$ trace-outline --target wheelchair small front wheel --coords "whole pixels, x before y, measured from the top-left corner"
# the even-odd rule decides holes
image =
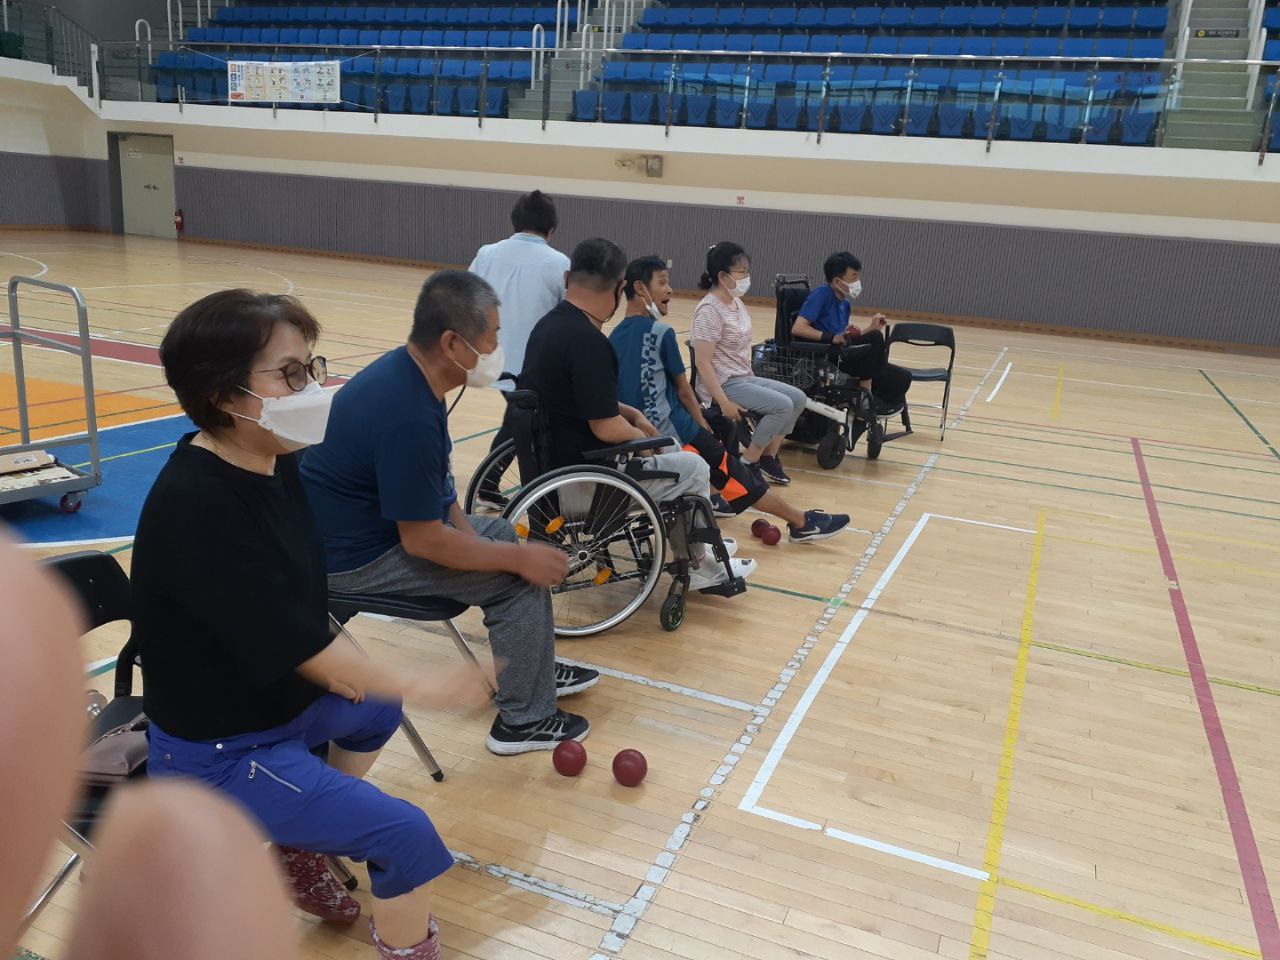
[[[686,610],[686,601],[684,596],[670,595],[662,603],[659,616],[661,628],[667,632],[674,632],[682,625]]]
[[[878,419],[872,419],[867,435],[867,452],[866,456],[868,460],[875,460],[879,458],[884,443],[885,431],[883,422]]]
[[[847,451],[847,441],[843,431],[837,427],[828,431],[820,440],[817,446],[816,454],[818,465],[824,469],[834,469],[840,465],[844,458]]]

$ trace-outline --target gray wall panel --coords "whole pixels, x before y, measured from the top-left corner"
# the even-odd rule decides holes
[[[849,248],[864,260],[866,293],[860,306],[1046,325],[1060,325],[1124,334],[1180,337],[1279,347],[1273,278],[1280,274],[1280,246],[864,216],[835,215],[560,196],[561,231],[556,244],[566,250],[585,237],[603,234],[634,255],[653,252],[675,260],[675,286],[695,287],[709,244],[721,239],[737,239],[752,252],[757,291],[766,295],[775,272],[817,274],[827,252]],[[515,192],[178,167],[178,196],[192,237],[465,265],[479,246],[509,233],[508,215]]]
[[[109,229],[110,219],[107,162],[102,160],[9,153],[0,152],[0,224],[17,225],[42,225],[102,229]]]

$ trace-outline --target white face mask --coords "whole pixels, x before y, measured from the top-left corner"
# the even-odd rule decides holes
[[[748,293],[751,286],[751,278],[749,274],[748,276],[735,282],[734,289],[730,291],[732,296],[745,297]]]
[[[238,414],[233,415],[253,422],[272,433],[290,453],[324,441],[330,412],[333,391],[325,391],[317,381],[311,380],[303,390],[281,397],[261,397],[244,388],[245,392],[262,400],[261,416],[257,419]]]
[[[500,344],[493,352],[486,354],[479,353],[473,346],[463,338],[462,342],[479,358],[475,368],[467,369],[454,361],[457,366],[466,372],[466,382],[468,386],[479,388],[485,388],[493,385],[502,376],[504,361],[504,351]]]
[[[847,298],[851,301],[856,300],[860,295],[862,291],[862,285],[860,279],[850,284],[841,281],[842,286],[846,294]]]

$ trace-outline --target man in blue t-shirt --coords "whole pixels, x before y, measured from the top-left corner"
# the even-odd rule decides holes
[[[674,329],[665,321],[672,293],[669,268],[661,258],[649,255],[629,263],[626,275],[627,316],[608,337],[618,358],[618,400],[641,411],[661,435],[675,437],[690,451],[699,454],[709,465],[711,484],[717,492],[712,501],[718,516],[736,516],[752,506],[786,521],[791,542],[812,542],[835,535],[849,523],[848,515],[829,515],[817,510],[801,511],[789,504],[740,461],[735,448],[731,453],[716,435],[689,382]],[[723,417],[713,417],[725,436],[733,432],[734,424]]]
[[[564,580],[569,565],[565,552],[546,544],[518,543],[512,524],[495,517],[467,517],[459,506],[450,461],[451,450],[444,396],[464,384],[490,387],[502,370],[497,295],[483,279],[462,271],[442,271],[426,282],[419,296],[407,345],[391,351],[360,372],[335,395],[324,442],[308,451],[301,466],[304,482],[325,543],[330,590],[353,594],[444,598],[483,608],[495,659],[505,665],[498,676],[497,715],[486,741],[487,748],[501,756],[553,748],[561,741],[586,737],[586,719],[557,709],[556,698],[587,689],[597,681],[599,673],[554,660],[554,626],[549,589]]]
[[[863,328],[851,323],[852,302],[861,294],[862,263],[849,252],[837,252],[828,257],[824,264],[825,285],[813,290],[802,305],[793,324],[792,335],[796,338],[842,346],[863,346],[860,350],[844,352],[840,365],[843,372],[858,379],[863,387],[872,390],[881,413],[895,412],[903,407],[911,382],[910,370],[889,363],[886,339],[887,317],[878,313],[871,317]]]

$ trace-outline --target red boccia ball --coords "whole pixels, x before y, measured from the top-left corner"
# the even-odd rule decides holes
[[[770,527],[770,522],[763,518],[757,518],[751,525],[751,532],[754,537],[760,538],[765,530]]]
[[[613,760],[612,770],[616,780],[622,785],[628,787],[635,787],[642,782],[647,774],[647,760],[640,751],[633,749],[624,749],[617,754]]]
[[[580,742],[568,740],[560,743],[555,749],[552,756],[553,764],[557,772],[566,777],[576,777],[582,772],[587,762],[587,752]]]
[[[760,538],[764,544],[771,546],[777,545],[781,538],[781,532],[779,528],[771,524],[761,533]]]

